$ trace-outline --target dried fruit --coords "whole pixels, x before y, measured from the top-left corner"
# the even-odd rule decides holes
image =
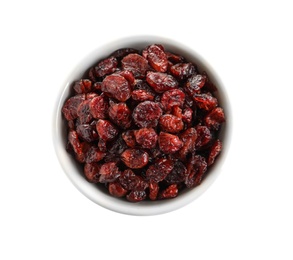
[[[133,117],[135,124],[139,127],[144,128],[144,127],[148,128],[152,127],[156,127],[158,123],[158,121],[162,114],[162,109],[161,109],[159,104],[151,101],[145,101],[143,102],[138,104],[133,111],[132,117]]]
[[[181,118],[178,117],[170,114],[166,114],[162,116],[161,115],[159,122],[161,129],[166,132],[173,133],[178,133],[182,130],[183,130],[184,125],[181,119]]]
[[[72,84],[72,95],[65,102],[62,108],[62,112],[68,128],[68,142],[66,148],[83,167],[86,180],[96,184],[105,186],[111,196],[120,198],[124,197],[131,202],[138,202],[146,199],[150,200],[167,199],[176,197],[182,189],[195,187],[201,183],[208,169],[214,162],[222,149],[222,144],[219,139],[219,129],[225,121],[225,115],[214,93],[217,89],[208,77],[206,72],[200,71],[195,64],[190,62],[180,55],[169,52],[160,44],[152,44],[140,51],[130,48],[119,49],[86,71],[83,78],[79,79]]]
[[[154,129],[152,128],[141,128],[141,129],[134,131],[135,139],[138,144],[143,148],[145,148],[150,149],[155,148],[157,142],[158,136]]]
[[[122,69],[124,70],[128,70],[132,72],[135,78],[144,78],[148,68],[148,61],[143,57],[138,54],[129,54],[123,58],[121,62],[122,64]]]
[[[177,88],[178,87],[178,83],[174,77],[173,76],[166,73],[156,72],[148,71],[146,76],[146,80],[149,85],[158,93],[162,93],[168,90]]]
[[[75,83],[73,87],[74,91],[78,94],[87,93],[91,91],[92,87],[92,82],[90,80],[86,79],[82,79],[76,82]]]
[[[131,124],[131,111],[125,103],[118,103],[116,104],[111,104],[109,110],[108,115],[109,113],[109,118],[117,125],[122,128],[125,129],[129,128]]]
[[[96,125],[96,129],[99,136],[102,140],[107,141],[114,139],[118,134],[118,130],[116,128],[112,123],[107,120],[105,120],[99,119]]]
[[[204,120],[207,127],[216,130],[218,130],[221,124],[225,122],[225,117],[223,109],[219,107],[213,109],[205,118]]]
[[[106,76],[102,83],[101,90],[105,93],[110,97],[112,97],[120,101],[124,102],[130,98],[131,96],[131,88],[129,83],[123,76],[116,74],[111,74],[113,75]]]
[[[163,93],[161,100],[162,105],[164,109],[164,110],[169,111],[175,106],[178,106],[182,108],[185,100],[185,95],[183,91],[179,89],[172,89],[174,90],[170,90]]]
[[[166,154],[174,153],[181,149],[183,145],[183,143],[179,138],[178,136],[171,134],[163,132],[160,132],[158,140],[160,149]]]
[[[149,157],[148,153],[140,149],[127,149],[121,154],[121,158],[125,165],[130,168],[133,169],[137,169],[142,168],[147,165],[149,158]]]
[[[116,72],[115,71],[117,67],[118,63],[116,58],[112,56],[106,59],[105,59],[98,63],[98,65],[94,68],[95,70],[95,76],[98,77],[103,77],[114,72]]]
[[[153,44],[147,48],[147,58],[149,62],[149,63],[156,71],[161,72],[166,72],[168,67],[168,63],[167,56],[162,48],[162,46],[159,46],[155,44]]]
[[[162,159],[158,159],[154,164],[150,165],[150,166],[146,172],[146,175],[149,180],[152,180],[156,182],[159,182],[165,179],[167,175],[171,172],[174,166],[174,162],[172,160],[168,159],[160,158]]]
[[[216,140],[212,146],[210,150],[210,152],[208,158],[207,165],[209,166],[213,164],[214,162],[216,157],[218,156],[222,149],[222,142],[220,140]]]

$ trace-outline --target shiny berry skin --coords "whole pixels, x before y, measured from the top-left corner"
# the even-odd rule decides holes
[[[107,120],[104,120],[100,119],[96,124],[96,129],[99,136],[102,140],[107,141],[114,139],[118,134],[118,130],[117,129],[112,123]]]
[[[174,153],[181,149],[183,145],[183,143],[179,138],[178,136],[164,132],[160,132],[158,140],[160,149],[166,154],[169,154]]]
[[[156,132],[153,128],[141,128],[141,129],[134,131],[135,139],[138,145],[139,145],[143,148],[151,149],[156,147],[158,136]]]
[[[130,168],[133,169],[137,169],[142,168],[147,165],[149,160],[149,156],[148,153],[140,149],[127,149],[121,154],[121,158],[125,165]]]
[[[178,87],[178,83],[176,79],[171,75],[169,75],[166,73],[156,72],[148,71],[146,78],[147,83],[158,93],[162,93],[168,90],[174,89]]]

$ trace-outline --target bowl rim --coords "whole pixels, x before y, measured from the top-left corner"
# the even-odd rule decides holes
[[[81,193],[95,203],[109,210],[128,215],[145,216],[162,214],[173,211],[187,205],[203,194],[212,184],[220,174],[223,165],[226,160],[227,154],[230,146],[232,134],[232,112],[228,94],[225,86],[216,72],[206,60],[197,52],[186,44],[181,43],[176,40],[156,35],[134,35],[124,37],[111,41],[100,44],[95,48],[76,62],[72,69],[65,78],[64,82],[61,85],[57,94],[52,117],[52,135],[55,152],[62,169],[73,184]],[[66,92],[68,92],[74,78],[78,79],[77,74],[83,74],[88,68],[108,54],[106,50],[103,55],[97,55],[100,50],[108,49],[111,52],[115,51],[114,46],[122,46],[119,48],[129,47],[140,44],[146,46],[153,43],[161,43],[168,49],[172,48],[171,52],[177,49],[179,54],[185,53],[193,58],[187,60],[196,60],[197,65],[201,68],[208,71],[208,75],[213,79],[212,82],[215,82],[220,93],[221,104],[224,108],[226,119],[224,130],[223,150],[216,162],[203,182],[198,186],[173,199],[157,201],[145,201],[137,203],[132,203],[116,198],[104,193],[93,184],[88,182],[82,177],[75,164],[71,155],[67,153],[63,144],[64,140],[62,137],[62,124],[63,124],[61,112]],[[84,63],[92,64],[85,68]]]

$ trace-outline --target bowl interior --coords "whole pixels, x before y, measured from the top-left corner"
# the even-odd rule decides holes
[[[177,209],[189,203],[201,195],[213,182],[220,173],[220,169],[226,156],[230,140],[230,123],[231,119],[229,103],[227,98],[227,94],[222,83],[214,71],[202,57],[189,47],[170,39],[154,36],[136,36],[118,40],[97,48],[80,61],[67,78],[65,82],[61,87],[54,113],[53,134],[53,140],[58,159],[64,171],[75,186],[86,196],[94,202],[108,209],[121,213],[135,215],[152,215],[164,213]],[[225,110],[226,121],[223,125],[219,136],[223,143],[223,150],[216,160],[214,165],[210,168],[207,175],[199,186],[189,190],[185,189],[177,198],[167,200],[155,201],[144,201],[137,203],[131,203],[122,199],[115,198],[108,194],[105,189],[89,182],[83,177],[81,165],[77,163],[71,155],[66,150],[67,131],[65,122],[62,117],[61,113],[61,109],[64,103],[71,93],[71,84],[82,77],[85,71],[100,60],[106,57],[114,51],[121,48],[132,48],[141,49],[153,43],[162,44],[166,50],[182,55],[188,60],[197,64],[200,71],[206,71],[212,82],[217,86],[218,90],[215,94],[217,96],[220,106]]]

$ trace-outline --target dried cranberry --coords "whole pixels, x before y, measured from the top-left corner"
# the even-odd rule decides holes
[[[77,112],[77,110],[79,106],[85,99],[85,94],[78,94],[80,95],[76,95],[68,99],[65,103],[62,109],[62,112],[65,118],[69,121],[69,120],[73,120],[77,118],[78,117]]]
[[[190,108],[188,107],[184,109],[182,115],[182,121],[186,123],[191,123],[193,115],[193,110]]]
[[[183,130],[184,125],[182,121],[179,117],[170,114],[166,114],[162,116],[161,115],[159,122],[161,129],[166,132],[173,133],[177,133]]]
[[[91,124],[81,124],[76,127],[76,131],[79,137],[85,141],[88,142],[92,142],[98,139],[98,135],[96,131],[96,126]]]
[[[218,156],[222,149],[222,142],[220,140],[216,140],[212,146],[210,150],[209,157],[208,155],[207,165],[209,166],[213,164],[215,160],[216,157]]]
[[[132,130],[127,130],[129,131],[126,131],[122,133],[122,137],[124,141],[128,147],[133,148],[136,146],[135,134],[133,133],[136,131]]]
[[[152,180],[150,180],[149,187],[149,196],[150,200],[156,200],[158,195],[159,190],[159,186],[158,183]]]
[[[82,79],[76,82],[75,83],[73,87],[74,91],[79,94],[86,93],[90,92],[92,88],[92,82],[90,80],[86,79]]]
[[[93,118],[91,113],[90,112],[90,100],[84,100],[79,106],[77,110],[77,114],[81,124],[85,124],[90,122],[92,119]]]
[[[130,127],[131,123],[131,111],[125,103],[119,103],[115,104],[111,104],[109,110],[108,115],[109,113],[109,118],[117,125],[125,129]]]
[[[121,158],[125,165],[128,167],[133,169],[137,169],[142,168],[147,165],[149,160],[149,156],[148,153],[140,149],[127,149],[121,154]]]
[[[149,62],[149,63],[156,71],[161,72],[166,72],[168,67],[168,62],[167,57],[164,51],[161,46],[155,44],[153,45],[152,45],[147,48],[147,58]]]
[[[210,129],[218,130],[220,126],[224,121],[225,123],[225,117],[223,109],[219,107],[215,108],[206,116],[204,120],[207,127],[212,128]]]
[[[126,169],[126,170],[122,172],[119,178],[119,183],[127,190],[145,190],[148,186],[148,184],[144,181],[142,177],[138,176],[131,170],[130,169]]]
[[[188,79],[186,83],[186,90],[189,95],[192,96],[195,94],[199,93],[200,89],[204,86],[206,80],[206,76],[199,74],[195,75],[194,75],[189,78]]]
[[[174,162],[172,160],[168,159],[160,158],[162,159],[158,159],[154,164],[150,165],[147,171],[146,170],[146,175],[149,180],[152,180],[156,182],[159,182],[165,179],[167,175],[171,172],[174,166]]]
[[[140,127],[144,127],[148,128],[152,127],[156,127],[158,123],[158,121],[162,114],[162,109],[161,109],[159,104],[151,101],[145,101],[143,102],[138,104],[134,110],[132,115],[134,120],[135,124]]]
[[[174,65],[170,68],[170,70],[171,74],[175,77],[181,80],[188,78],[190,76],[195,73],[195,68],[192,63],[179,63]]]
[[[102,165],[99,172],[100,176],[99,178],[99,182],[104,183],[112,182],[116,180],[120,175],[120,172],[118,167],[117,167],[115,162],[107,162]]]
[[[106,75],[113,73],[117,67],[118,63],[116,58],[115,57],[111,57],[106,59],[105,59],[98,63],[98,65],[94,67],[95,72],[95,76],[98,77],[104,77]]]
[[[105,120],[99,119],[96,125],[96,129],[100,138],[105,141],[108,141],[113,139],[118,135],[118,131],[114,125],[110,122],[107,120]]]
[[[146,148],[148,149],[155,148],[157,142],[158,136],[154,129],[152,128],[142,128],[140,129],[135,131],[134,133],[136,141],[142,148]]]
[[[99,162],[100,161],[105,157],[106,153],[100,151],[98,147],[92,146],[88,149],[88,150],[86,154],[85,160],[87,164],[88,163]]]
[[[190,128],[186,130],[180,135],[180,137],[183,142],[183,146],[179,152],[181,159],[181,160],[185,160],[188,153],[193,152],[195,149],[197,137],[197,133],[195,129],[196,128]]]
[[[139,51],[135,49],[131,48],[122,48],[120,49],[119,49],[113,52],[111,55],[112,56],[118,59],[122,58],[127,55],[133,53],[138,53]]]
[[[102,85],[101,90],[105,93],[110,97],[112,97],[118,100],[123,102],[130,98],[131,96],[131,88],[129,83],[123,76],[116,74],[111,74],[113,75],[106,76],[102,83]]]
[[[94,163],[86,163],[84,166],[84,172],[86,179],[90,182],[94,183],[98,183],[99,181],[100,174],[99,173],[101,166],[100,164]]]
[[[108,102],[108,98],[104,95],[99,95],[101,96],[94,97],[90,102],[90,111],[93,117],[97,119],[104,119],[107,117],[107,113],[109,106]]]
[[[195,144],[197,148],[200,148],[206,145],[211,141],[212,137],[212,135],[208,127],[204,126],[198,126],[194,129],[196,129],[197,135],[196,144]]]
[[[146,197],[146,192],[144,191],[131,191],[126,197],[128,201],[133,202],[138,202],[144,200]]]
[[[187,170],[184,164],[180,161],[176,161],[174,165],[173,170],[169,173],[165,179],[165,181],[169,184],[178,184],[182,182],[186,179],[187,175]]]
[[[173,63],[180,63],[184,62],[184,58],[182,56],[166,51],[167,59]]]
[[[176,106],[183,107],[183,106],[185,99],[185,95],[183,91],[179,89],[172,89],[174,90],[170,90],[163,93],[161,100],[162,105],[165,111],[171,111],[172,107]]]
[[[187,165],[187,172],[188,176],[185,181],[186,186],[189,188],[199,185],[201,183],[203,176],[205,173],[207,169],[207,164],[204,157],[203,157],[199,155],[195,155],[193,154],[189,161]]]
[[[137,54],[130,54],[126,56],[121,60],[123,70],[128,70],[132,72],[135,78],[143,78],[145,75],[148,68],[148,61],[143,57]]]
[[[159,199],[165,199],[177,197],[178,193],[178,189],[177,184],[173,184],[169,186],[159,194]]]
[[[183,145],[183,143],[179,138],[178,136],[171,134],[163,132],[160,132],[158,140],[160,149],[166,154],[174,153],[181,149]]]
[[[153,101],[154,99],[154,95],[146,90],[138,89],[139,90],[134,90],[132,93],[132,99],[138,101],[144,101],[148,100]]]
[[[109,183],[108,189],[110,194],[115,197],[123,197],[127,194],[127,190],[122,187],[118,182],[111,182],[113,183]]]
[[[218,104],[217,99],[210,94],[209,93],[205,93],[203,94],[195,94],[194,93],[193,98],[199,108],[203,109],[207,111],[209,111],[216,107]]]
[[[160,72],[156,72],[148,71],[146,76],[146,80],[147,82],[156,92],[161,93],[165,92],[165,91],[173,89],[178,87],[178,83],[174,77],[165,73]]]

